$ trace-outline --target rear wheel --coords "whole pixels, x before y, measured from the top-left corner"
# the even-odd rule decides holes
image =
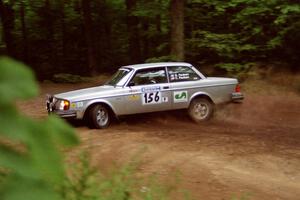
[[[108,127],[110,123],[111,119],[111,117],[108,109],[103,105],[99,104],[94,106],[89,110],[89,116],[88,121],[89,119],[89,125],[91,128],[95,128],[100,129]]]
[[[188,113],[192,120],[196,122],[197,123],[201,123],[201,122],[209,120],[212,116],[214,107],[212,102],[207,99],[203,98],[197,98],[193,100],[192,101],[188,109]]]

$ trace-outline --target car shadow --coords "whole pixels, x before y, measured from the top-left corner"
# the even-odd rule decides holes
[[[171,124],[179,120],[181,122],[190,122],[192,123],[191,119],[187,116],[186,110],[176,110],[172,111],[167,111],[148,113],[137,114],[131,115],[121,116],[112,120],[111,125],[112,126],[119,125],[124,123],[130,126],[140,125],[147,124]],[[66,119],[66,120],[69,124],[75,128],[77,128],[87,126],[87,124],[84,120],[70,119]]]

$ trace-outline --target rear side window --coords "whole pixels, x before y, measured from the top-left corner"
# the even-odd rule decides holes
[[[153,84],[162,83],[166,83],[167,81],[166,73],[164,68],[152,68],[148,69],[138,70],[132,80],[135,84],[136,85],[142,85]]]
[[[169,77],[170,82],[174,82],[189,81],[195,81],[200,79],[199,75],[192,69],[188,67],[180,66],[171,66],[173,67],[168,67],[168,71]]]

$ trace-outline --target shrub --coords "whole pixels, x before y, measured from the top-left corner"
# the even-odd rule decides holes
[[[80,76],[78,75],[68,74],[63,73],[59,74],[55,74],[52,79],[53,82],[60,83],[78,83],[85,82],[89,81],[89,78]]]
[[[248,74],[250,70],[254,65],[255,67],[255,63],[247,63],[243,64],[239,63],[218,63],[220,64],[216,64],[215,67],[225,70],[229,76],[235,77],[243,81],[247,78],[249,74]]]
[[[69,173],[61,190],[62,197],[66,200],[130,200],[128,199],[152,200],[156,199],[163,200],[171,199],[170,194],[173,192],[177,192],[182,193],[182,199],[189,199],[188,194],[183,191],[178,190],[176,186],[178,182],[176,176],[172,186],[172,184],[165,186],[160,185],[156,176],[152,176],[147,178],[136,177],[135,173],[139,163],[134,159],[128,164],[121,167],[117,167],[113,168],[108,175],[101,174],[95,167],[91,166],[90,158],[88,153],[84,152],[79,157],[79,161],[73,161],[68,164]]]

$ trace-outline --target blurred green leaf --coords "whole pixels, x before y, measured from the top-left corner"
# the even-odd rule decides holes
[[[4,200],[21,200],[26,199],[35,200],[56,200],[60,199],[60,193],[55,189],[62,185],[65,177],[64,165],[63,162],[62,147],[78,144],[78,140],[74,133],[74,130],[62,120],[53,116],[43,120],[34,120],[19,113],[15,105],[15,101],[19,99],[25,99],[37,95],[38,88],[31,70],[24,65],[9,58],[0,58],[0,69],[2,73],[0,75],[0,97],[0,124],[1,128],[0,133],[0,170],[4,169],[9,174],[5,177],[5,181],[0,186],[0,198]]]
[[[74,134],[74,130],[70,125],[60,118],[54,115],[52,115],[48,117],[47,120],[44,125],[44,129],[48,131],[53,134],[51,135],[54,141],[59,143],[59,144],[67,146],[71,146],[75,144],[78,144],[79,142],[78,138]]]
[[[29,156],[24,153],[19,153],[21,152],[16,151],[11,148],[4,146],[0,146],[0,158],[1,156],[0,162],[0,166],[11,170],[25,177],[32,178],[37,178],[38,176],[34,170],[34,167],[33,169],[31,161],[29,157]]]
[[[34,76],[31,70],[26,67],[21,63],[13,60],[7,57],[0,57],[0,94],[1,98],[0,99],[0,103],[8,103],[14,101],[18,99],[27,99],[34,96],[38,95],[38,88],[35,82]]]
[[[3,195],[2,193],[2,196],[3,200],[30,200],[60,200],[62,199],[59,195],[54,189],[54,188],[47,184],[47,182],[39,180],[31,179],[24,179],[24,178],[20,176],[13,175],[9,177],[8,182],[5,183],[5,190]]]

